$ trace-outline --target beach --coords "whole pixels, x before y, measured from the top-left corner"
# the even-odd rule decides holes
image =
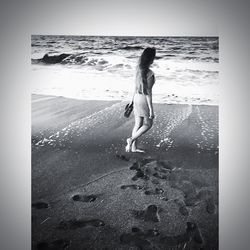
[[[133,125],[133,114],[128,119],[123,116],[126,101],[79,100],[56,96],[32,94],[32,249],[218,249],[218,106],[212,105],[173,104],[167,103],[154,103],[155,117],[153,127],[139,141],[140,148],[145,149],[146,154],[125,153],[126,138],[130,136]]]

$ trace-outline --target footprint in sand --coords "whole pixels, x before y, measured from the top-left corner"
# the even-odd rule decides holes
[[[149,180],[149,176],[142,171],[143,170],[138,169],[134,177],[132,177],[132,180],[135,181],[139,179],[148,180]]]
[[[32,203],[32,208],[39,209],[45,209],[49,208],[49,204],[45,202],[35,202],[37,203]]]
[[[215,205],[214,201],[212,197],[211,197],[207,199],[206,202],[207,206],[206,204],[206,209],[209,214],[213,214],[214,213],[216,208]]]
[[[160,221],[159,214],[159,210],[157,206],[155,205],[150,205],[145,209],[147,210],[139,211],[133,211],[135,217],[140,218],[138,219],[142,219],[146,221],[158,222]]]
[[[66,239],[59,239],[57,240],[56,240],[50,243],[46,242],[42,242],[38,243],[36,247],[37,249],[38,250],[64,250],[69,249],[70,245],[71,245],[71,241]]]
[[[143,187],[138,185],[132,184],[130,185],[122,185],[121,188],[122,189],[126,190],[124,189],[130,189],[139,190],[143,189]]]
[[[166,179],[164,180],[168,179],[168,175],[162,174],[157,172],[153,174],[153,176],[159,179]]]
[[[128,244],[133,245],[139,248],[140,249],[148,249],[148,248],[151,244],[148,238],[156,237],[160,234],[158,230],[156,229],[150,229],[145,232],[141,231],[139,228],[135,227],[134,227],[131,229],[132,233],[125,233],[120,236],[120,240],[122,244]]]
[[[121,160],[125,161],[129,161],[130,159],[124,155],[122,155],[116,154],[116,157]]]
[[[176,183],[174,186],[174,188],[178,189],[183,192],[184,196],[184,201],[186,206],[195,206],[199,204],[200,202],[200,200],[197,194],[196,190],[194,186],[191,182],[187,181],[183,181],[180,185],[180,183]]]
[[[182,249],[186,248],[186,244],[192,240],[201,245],[202,243],[203,245],[203,239],[199,229],[196,223],[191,222],[187,222],[186,232],[180,235],[171,236],[167,236],[163,237],[160,239],[160,243],[166,247],[178,247],[182,246],[181,249],[184,248]]]
[[[171,170],[169,169],[167,169],[160,165],[159,165],[153,169],[155,169],[155,171],[156,171],[167,174],[168,172],[169,174]]]
[[[160,167],[155,167],[155,171],[159,171],[158,172],[166,174],[170,173],[170,171]]]
[[[140,178],[146,180],[150,179],[149,178],[149,177],[146,172],[145,170],[145,166],[148,162],[152,161],[147,159],[141,159],[143,160],[139,160],[133,163],[133,164],[130,168],[130,170],[134,170],[136,171],[136,175],[132,178],[132,180],[136,180]]]
[[[153,159],[140,159],[142,160],[138,160],[135,162],[133,164],[130,168],[130,170],[138,170],[145,166],[147,164],[153,161],[156,161]]]
[[[134,245],[135,246],[139,248],[140,249],[144,249],[150,246],[151,245],[149,241],[140,237],[127,233],[125,233],[121,235],[120,238],[121,243],[126,244]]]
[[[189,212],[184,202],[180,200],[175,200],[175,203],[178,204],[179,208],[180,215],[181,214],[184,216],[188,216],[189,214]]]
[[[185,200],[184,201],[186,206],[189,207],[194,207],[198,205],[201,201],[195,196],[190,196],[192,195],[185,197]]]
[[[57,228],[60,229],[64,230],[71,229],[75,229],[89,226],[93,227],[97,227],[104,226],[105,224],[102,220],[96,219],[92,219],[94,220],[77,220],[61,221],[58,226]]]
[[[169,162],[159,161],[152,159],[145,159],[143,160],[134,162],[134,163],[130,168],[130,170],[135,170],[136,172],[135,176],[131,179],[134,181],[139,180],[137,179],[149,180],[152,176],[158,179],[162,179],[165,180],[169,179],[172,169],[172,167]]]
[[[174,168],[172,162],[168,161],[160,161],[162,160],[158,161],[158,163],[160,166],[161,170],[165,169],[166,170],[169,172],[171,172],[173,169]]]
[[[72,200],[74,201],[87,202],[92,202],[96,200],[97,198],[97,196],[95,195],[87,195],[75,194],[77,195],[72,196]]]
[[[156,160],[146,164],[145,168],[146,166],[145,172],[150,175],[160,179],[168,179],[171,173],[172,168],[168,166],[164,165],[166,164],[160,161],[156,161]]]
[[[147,195],[155,195],[164,193],[164,190],[160,188],[155,188],[155,190],[146,190],[145,193]]]
[[[203,238],[199,229],[199,228],[196,223],[192,222],[187,222],[187,227],[186,231],[189,233],[191,237],[195,242],[199,244],[203,244]]]
[[[181,205],[179,208],[179,212],[184,216],[188,216],[189,214],[188,210],[185,205]]]

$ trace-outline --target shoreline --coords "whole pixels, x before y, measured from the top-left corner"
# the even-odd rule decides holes
[[[59,97],[71,100],[86,101],[97,101],[110,102],[114,101],[115,102],[129,102],[129,100],[125,99],[92,99],[72,97],[68,97],[60,95],[47,94],[43,94],[33,93],[31,94],[32,98],[35,98],[35,96],[40,97],[38,96],[42,97],[46,98],[46,97],[50,98],[54,98]],[[155,101],[152,103],[158,105],[158,104],[173,105],[189,105],[206,106],[210,106],[219,107],[219,103],[198,103],[192,102],[194,103],[182,102],[159,102]]]

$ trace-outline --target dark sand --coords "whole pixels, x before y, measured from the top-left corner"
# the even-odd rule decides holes
[[[139,145],[149,153],[143,154],[124,153],[125,139],[130,135],[133,125],[133,115],[128,119],[122,116],[125,103],[102,101],[81,101],[59,97],[32,95],[32,249],[218,249],[218,107],[210,106],[154,104],[156,116],[152,129],[142,137]]]

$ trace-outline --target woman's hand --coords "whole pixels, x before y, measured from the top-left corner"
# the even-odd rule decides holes
[[[154,112],[155,111],[151,110],[150,111],[149,119],[154,119]]]
[[[131,100],[129,104],[130,107],[133,103],[133,100]]]

